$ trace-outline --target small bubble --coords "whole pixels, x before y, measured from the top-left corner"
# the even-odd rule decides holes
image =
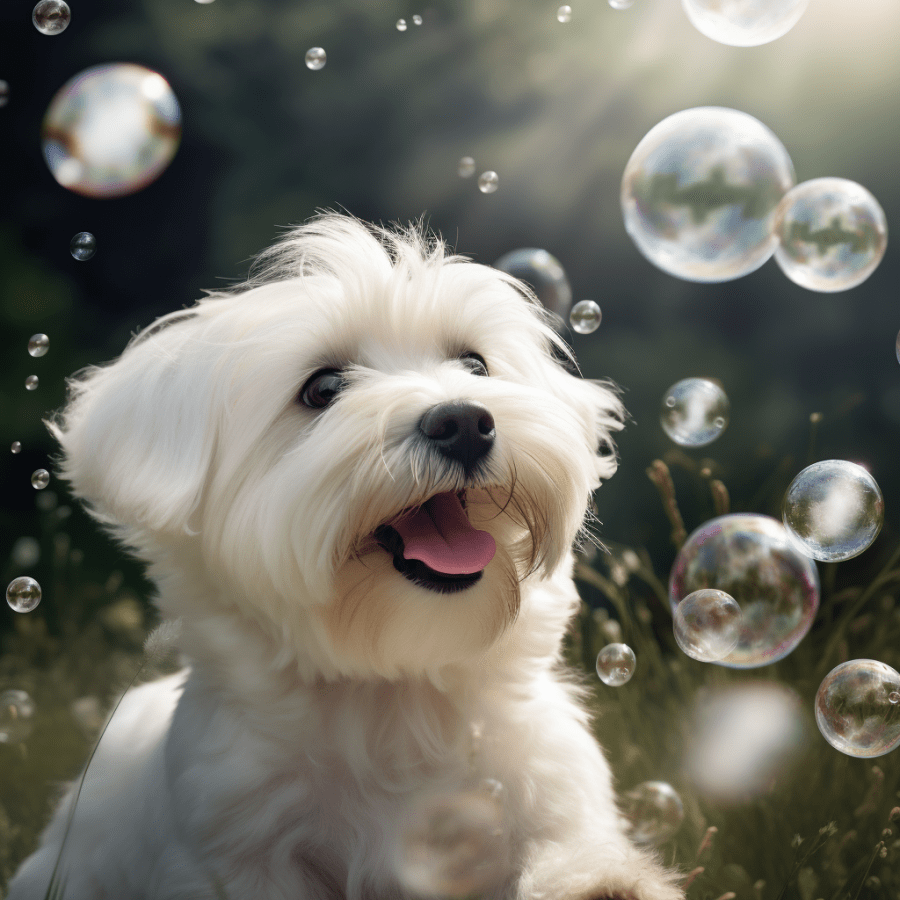
[[[85,261],[90,259],[95,255],[96,249],[96,239],[93,234],[86,232],[82,232],[75,235],[70,242],[70,251],[73,258],[79,261]]]
[[[9,95],[9,87],[8,83],[4,80],[0,80],[0,107],[6,106],[8,101]]]
[[[633,0],[608,0],[610,7],[615,10],[624,10],[630,8],[633,4]]]
[[[563,5],[558,8],[556,16],[558,21],[561,23],[567,23],[571,21],[572,13],[572,8],[568,5]]]
[[[495,192],[499,185],[499,178],[496,172],[490,170],[481,174],[478,179],[478,185],[479,189],[482,193],[489,194]]]
[[[71,19],[70,7],[62,0],[42,0],[33,8],[32,20],[34,25],[42,34],[49,35],[59,34],[67,28]]]
[[[900,691],[893,691],[889,693],[888,698],[889,702],[893,704],[900,704]]]
[[[8,690],[0,693],[0,743],[15,744],[24,742],[32,732],[35,705],[32,699],[24,690]]]
[[[595,332],[601,323],[602,315],[599,305],[592,300],[582,300],[575,304],[570,313],[570,324],[574,331],[580,334],[587,334]]]
[[[636,665],[636,659],[633,650],[624,643],[611,643],[602,649],[598,655],[596,663],[597,674],[603,682],[609,686],[617,687],[625,684],[632,678]]]
[[[34,471],[31,477],[31,485],[37,490],[42,490],[48,486],[50,478],[49,472],[45,469],[41,468]]]
[[[720,386],[711,380],[700,378],[687,378],[678,382],[667,391],[660,419],[662,427],[669,437],[680,446],[696,447],[708,445],[719,436],[727,424],[729,407],[728,398]]]
[[[34,375],[31,375],[26,378],[25,383],[25,387],[27,391],[32,391],[36,390],[39,384],[38,376]]]
[[[41,601],[41,587],[35,579],[27,576],[22,576],[14,579],[9,584],[6,591],[7,602],[11,609],[20,613],[26,613],[35,609]]]
[[[458,173],[461,178],[468,178],[475,174],[476,164],[474,158],[469,156],[464,156],[459,160],[458,167]],[[898,346],[900,346],[900,337],[898,337]]]
[[[306,52],[305,61],[307,68],[314,71],[320,70],[326,65],[326,53],[324,49],[320,47],[313,47]]]
[[[684,810],[682,800],[676,791],[667,783],[659,781],[649,781],[638,785],[623,795],[623,811],[629,824],[628,831],[630,838],[636,843],[644,845],[657,845],[663,843],[675,834],[680,828],[684,818]]]
[[[47,335],[42,333],[34,334],[29,340],[28,345],[28,353],[33,357],[42,357],[48,352],[49,346],[49,339]]]
[[[712,662],[724,659],[735,649],[740,638],[743,613],[734,598],[722,591],[708,588],[695,591],[686,596],[674,609],[674,634],[679,647],[689,656],[702,662]]]
[[[13,441],[11,445],[11,453],[16,454],[20,454],[22,447],[21,442],[17,441]]]
[[[405,19],[401,18],[396,22],[396,27],[398,31],[403,32],[407,30],[407,23]]]
[[[829,562],[842,561],[859,555],[870,546],[880,532],[884,516],[884,502],[881,490],[869,472],[861,466],[844,460],[824,460],[807,467],[796,476],[787,490],[783,506],[783,521],[797,548],[813,559]]]
[[[421,25],[423,20],[421,15],[416,14],[412,16],[412,20],[414,25],[419,26]]]
[[[890,698],[893,693],[900,695],[900,675],[891,667],[879,661],[868,659],[857,659],[843,663],[833,669],[821,683],[815,699],[815,714],[818,727],[825,739],[836,749],[847,755],[860,758],[869,758],[883,755],[900,746],[900,707]]]
[[[50,512],[56,508],[58,501],[57,495],[52,491],[44,491],[36,496],[36,507],[42,512]]]

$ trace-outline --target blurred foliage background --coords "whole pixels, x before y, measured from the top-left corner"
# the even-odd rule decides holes
[[[877,196],[892,228],[900,212],[897,148],[900,137],[900,6],[893,0],[815,0],[790,34],[764,47],[743,49],[717,45],[691,28],[677,0],[637,0],[631,9],[616,12],[600,0],[572,0],[572,21],[556,21],[557,0],[295,0],[72,0],[72,24],[59,36],[43,36],[31,25],[31,0],[5,0],[0,9],[0,78],[9,83],[9,101],[0,111],[0,327],[5,353],[0,378],[0,562],[7,580],[21,573],[9,554],[20,537],[36,538],[43,554],[30,572],[46,586],[39,627],[3,607],[0,635],[29,642],[32,664],[46,667],[61,684],[76,677],[71,668],[53,669],[61,641],[90,648],[78,665],[114,686],[118,652],[133,648],[146,588],[135,568],[69,503],[60,484],[37,495],[28,482],[33,469],[50,465],[54,450],[40,419],[63,402],[65,375],[120,353],[132,331],[246,273],[249,261],[288,225],[302,222],[318,208],[342,208],[369,221],[405,221],[422,216],[459,251],[487,264],[515,247],[543,247],[561,259],[577,299],[594,298],[604,312],[601,328],[590,336],[569,335],[586,376],[611,378],[621,385],[632,420],[620,439],[621,471],[597,496],[605,541],[646,550],[663,582],[675,553],[659,497],[644,470],[658,456],[670,463],[689,532],[716,511],[702,470],[726,483],[734,508],[778,514],[783,489],[801,467],[818,458],[843,458],[866,464],[885,492],[886,520],[882,535],[865,555],[824,574],[835,590],[868,580],[897,543],[900,528],[900,373],[894,347],[900,319],[896,298],[900,257],[890,236],[886,258],[868,282],[844,294],[813,294],[789,282],[772,262],[737,282],[701,285],[675,280],[644,261],[625,234],[618,199],[622,169],[638,141],[662,118],[684,108],[716,104],[746,111],[773,129],[791,154],[799,181],[828,175],[857,180]],[[183,108],[183,139],[174,161],[158,181],[131,197],[97,200],[70,193],[53,181],[40,152],[40,124],[50,99],[65,81],[87,66],[116,61],[143,63],[167,77]],[[668,386],[689,375],[717,378],[731,399],[731,422],[720,440],[701,451],[677,452],[659,427],[659,403]],[[500,174],[500,190],[487,196],[456,173],[463,155]],[[52,773],[34,766],[4,786],[28,805],[28,779],[71,777],[62,764]],[[67,251],[71,237],[82,230],[95,234],[99,251],[89,262],[76,262]],[[48,333],[50,354],[34,360],[25,352],[29,334]],[[303,54],[311,46],[325,47],[329,60],[322,71],[307,70]],[[75,564],[83,590],[67,609],[66,572]],[[0,688],[29,677],[0,658]],[[415,13],[424,21],[399,33],[394,23]],[[98,625],[95,610],[125,603]],[[867,631],[860,629],[856,655],[866,655]],[[28,374],[39,374],[39,390],[24,391]],[[43,800],[33,800],[35,822],[43,815]],[[14,439],[24,446],[19,456],[7,451]]]

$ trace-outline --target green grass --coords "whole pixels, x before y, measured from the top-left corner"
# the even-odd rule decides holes
[[[841,566],[822,566],[823,601],[813,630],[789,657],[763,669],[740,671],[699,663],[684,656],[675,644],[666,598],[665,574],[643,549],[618,546],[580,559],[577,575],[585,597],[609,610],[613,618],[584,604],[566,643],[567,658],[593,683],[597,735],[607,750],[620,792],[646,780],[668,780],[683,797],[686,816],[679,833],[659,848],[666,860],[685,872],[689,900],[815,900],[896,899],[900,893],[900,750],[872,761],[847,757],[830,747],[812,724],[812,702],[822,677],[842,660],[866,656],[900,666],[900,609],[896,608],[900,555],[883,536],[870,551],[860,584],[847,583]],[[66,566],[54,576],[65,607],[50,601],[31,614],[16,617],[0,651],[0,686],[26,689],[38,705],[34,731],[24,745],[0,745],[0,894],[19,862],[31,851],[65,780],[74,778],[90,754],[98,728],[78,724],[70,709],[76,698],[96,697],[103,709],[111,709],[145,660],[142,639],[148,624],[144,608],[115,577],[100,586],[83,575],[78,567]],[[689,712],[698,692],[760,679],[790,686],[802,700],[809,741],[794,767],[778,775],[768,791],[738,803],[715,802],[698,795],[681,771],[681,759],[691,731]],[[639,664],[630,683],[618,688],[605,687],[593,673],[598,649],[619,636],[635,650]],[[655,461],[648,474],[659,489],[669,518],[674,545],[703,520],[683,522],[667,465]],[[699,466],[688,476],[709,493],[710,515],[727,511],[730,501],[724,487]]]

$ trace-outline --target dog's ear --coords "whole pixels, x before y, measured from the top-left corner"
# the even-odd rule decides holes
[[[68,404],[46,425],[62,445],[61,469],[76,496],[86,501],[92,514],[107,525],[115,526],[125,539],[135,531],[182,533],[198,503],[217,439],[215,366],[210,359],[210,344],[198,339],[196,319],[182,312],[168,317],[134,340],[118,359],[105,367],[90,367],[71,380]]]

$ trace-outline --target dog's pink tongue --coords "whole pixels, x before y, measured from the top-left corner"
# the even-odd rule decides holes
[[[435,495],[420,507],[393,524],[404,542],[404,558],[416,559],[438,572],[445,574],[473,574],[482,570],[492,559],[496,551],[495,541],[489,533],[475,529],[470,523],[458,497],[453,491]]]

